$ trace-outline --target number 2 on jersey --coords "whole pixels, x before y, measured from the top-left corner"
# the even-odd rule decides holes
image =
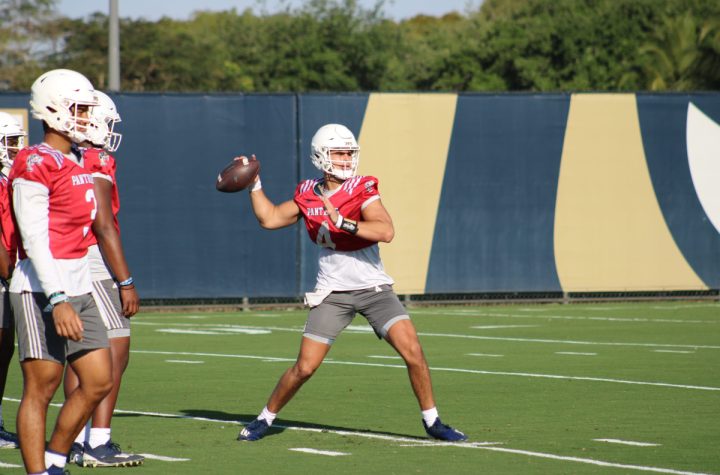
[[[90,214],[91,221],[94,221],[97,211],[97,204],[94,193],[94,189],[88,189],[85,195],[86,202],[92,203],[93,207]],[[87,235],[90,229],[90,226],[83,226],[83,236]]]

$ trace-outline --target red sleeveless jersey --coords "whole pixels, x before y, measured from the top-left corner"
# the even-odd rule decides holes
[[[302,181],[296,188],[294,200],[302,213],[309,236],[317,245],[340,251],[354,251],[368,247],[377,243],[359,237],[343,230],[338,229],[330,220],[325,210],[323,203],[316,190],[322,179],[315,179]],[[347,180],[330,196],[329,200],[344,218],[362,222],[362,208],[367,201],[379,198],[378,183],[377,178],[370,176],[356,176]]]
[[[16,157],[8,179],[11,189],[14,182],[21,179],[44,186],[48,190],[49,202],[48,210],[50,251],[55,259],[76,259],[87,255],[87,244],[86,237],[93,221],[96,209],[92,175],[58,151],[42,144],[22,149]],[[24,260],[27,256],[21,242],[19,248],[19,258]]]
[[[17,246],[17,242],[15,230],[15,225],[12,216],[12,210],[10,198],[10,191],[8,178],[0,173],[0,223],[2,234],[2,244],[8,253],[12,264],[16,262]]]
[[[80,148],[83,159],[83,167],[93,175],[97,173],[109,177],[112,183],[111,200],[111,206],[113,217],[113,221],[118,234],[120,233],[118,215],[120,207],[120,203],[118,191],[116,184],[116,162],[113,156],[101,149],[95,148]],[[90,246],[98,243],[91,230],[88,236]],[[105,179],[94,176],[94,179]]]

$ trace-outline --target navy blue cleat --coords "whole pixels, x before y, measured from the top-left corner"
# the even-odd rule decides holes
[[[70,475],[70,472],[64,469],[65,468],[57,467],[56,465],[52,465],[46,469],[48,475]]]
[[[67,457],[67,463],[71,464],[75,464],[79,466],[82,466],[84,450],[83,444],[77,442],[73,442],[73,443]]]
[[[242,429],[239,434],[237,440],[246,441],[256,441],[264,437],[270,426],[267,423],[264,419],[256,419]]]
[[[443,424],[438,417],[432,426],[428,427],[424,420],[422,422],[427,434],[434,439],[453,442],[467,440],[467,436],[463,433],[447,425]]]
[[[138,454],[134,454],[124,453],[119,445],[110,441],[93,449],[87,442],[84,445],[84,452],[82,456],[81,463],[82,467],[125,467],[141,465],[144,461],[145,457]]]

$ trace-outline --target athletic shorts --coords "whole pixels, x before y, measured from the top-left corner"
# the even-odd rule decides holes
[[[378,287],[354,291],[338,291],[330,293],[321,303],[310,310],[305,326],[303,336],[319,342],[331,345],[337,337],[352,321],[358,312],[365,317],[379,338],[385,338],[390,327],[399,321],[409,319],[408,313],[402,304],[390,285],[382,285]]]
[[[0,329],[6,329],[14,327],[14,321],[12,309],[10,304],[9,293],[4,287],[0,285]]]
[[[123,315],[119,291],[117,284],[111,278],[99,281],[93,281],[93,295],[99,309],[100,315],[108,333],[108,338],[130,337],[130,319]]]
[[[79,352],[109,347],[107,332],[103,324],[95,301],[90,294],[70,298],[70,302],[80,317],[83,325],[83,335],[82,340],[78,342],[59,336],[56,332],[51,312],[43,312],[49,303],[46,296],[42,293],[21,292],[23,293],[10,293],[10,300],[15,315],[19,360],[38,359],[53,361],[63,365],[69,357]]]

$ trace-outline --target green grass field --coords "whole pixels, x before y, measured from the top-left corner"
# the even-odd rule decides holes
[[[305,316],[304,310],[233,313],[153,313],[134,316],[132,354],[113,425],[113,439],[129,451],[151,455],[142,467],[121,470],[148,474],[325,473],[365,474],[498,473],[604,474],[648,472],[677,474],[720,473],[720,304],[715,302],[613,303],[597,304],[430,307],[410,309],[434,377],[436,399],[443,420],[469,434],[470,443],[440,444],[425,439],[418,408],[401,361],[387,344],[377,339],[361,316],[341,335],[322,367],[279,416],[270,435],[255,444],[235,441],[241,422],[250,422],[264,405],[280,374],[295,360]],[[3,406],[8,429],[13,430],[22,383],[18,364],[13,361]],[[0,450],[0,474],[23,473],[19,450]],[[69,467],[73,474],[104,470]],[[58,409],[52,406],[49,419],[53,422]]]

